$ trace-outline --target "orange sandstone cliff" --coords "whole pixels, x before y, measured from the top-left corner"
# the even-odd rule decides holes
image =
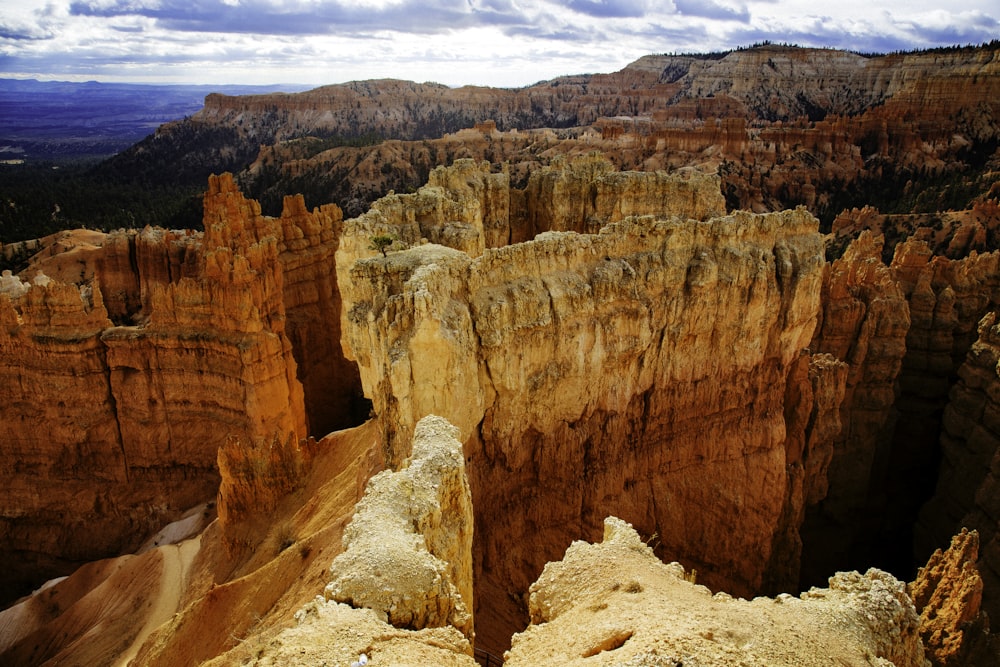
[[[500,654],[519,630],[508,659],[538,660],[530,639],[559,626],[552,604],[596,614],[647,588],[690,601],[694,618],[708,613],[778,620],[835,613],[861,643],[818,630],[849,662],[865,654],[922,666],[917,613],[898,580],[878,571],[836,577],[828,591],[744,604],[680,582],[681,570],[648,558],[682,562],[699,582],[738,597],[797,589],[801,580],[868,549],[889,501],[875,491],[890,475],[898,397],[939,383],[969,344],[968,322],[994,303],[993,255],[924,261],[920,244],[906,244],[886,267],[880,239],[866,232],[834,263],[827,263],[817,220],[805,210],[726,214],[717,175],[620,172],[599,156],[587,155],[537,171],[518,189],[507,172],[470,159],[435,171],[424,189],[381,199],[367,214],[344,221],[335,206],[306,211],[301,198],[290,198],[280,219],[263,216],[226,175],[209,182],[203,235],[156,230],[113,234],[70,259],[84,286],[52,280],[58,255],[35,265],[32,284],[4,275],[0,305],[7,399],[5,503],[10,549],[39,544],[30,571],[58,573],[82,545],[101,556],[133,551],[154,528],[215,496],[219,517],[189,543],[158,536],[139,556],[81,571],[0,614],[11,657],[78,651],[89,629],[106,621],[96,601],[134,577],[158,578],[171,597],[152,596],[116,645],[94,643],[100,656],[136,657],[136,664],[286,664],[320,658],[317,636],[336,636],[336,660],[351,662],[362,654],[470,665],[472,646]],[[645,554],[619,590],[562,590],[546,568],[576,540],[599,541],[611,514],[636,527],[611,530],[615,548]],[[564,641],[574,659],[682,649],[639,641],[652,631],[616,614],[588,638]],[[951,536],[962,516],[992,517],[988,490],[971,498],[936,524],[934,536]],[[85,505],[86,535],[53,508],[94,492],[93,478],[104,479],[100,499]],[[992,534],[977,526],[984,538],[984,607],[989,607]],[[986,490],[993,477],[981,469],[992,453],[976,450],[974,465]],[[807,648],[791,643],[770,657],[794,662]],[[728,636],[725,645],[748,656],[744,629]],[[373,418],[358,428],[320,433],[362,414]],[[712,628],[699,628],[704,650],[720,650]],[[377,234],[395,239],[385,257],[371,243]],[[989,319],[973,352],[988,349]],[[63,458],[40,455],[56,442]]]
[[[365,412],[352,371],[328,336],[340,327],[335,275],[326,267],[335,246],[333,226],[340,221],[335,207],[309,214],[293,198],[283,219],[263,218],[255,202],[242,198],[229,176],[212,179],[205,201],[204,235],[153,230],[108,235],[103,246],[76,259],[88,281],[78,286],[49,279],[43,271],[62,272],[59,255],[35,270],[34,284],[27,288],[19,279],[0,295],[3,393],[0,444],[4,455],[1,550],[13,565],[3,578],[6,598],[33,578],[64,573],[80,562],[136,548],[143,537],[185,509],[214,497],[219,483],[217,456],[224,444],[253,447],[297,441],[307,435],[307,411],[316,433],[349,424],[352,407]],[[297,354],[313,369],[299,378]]]

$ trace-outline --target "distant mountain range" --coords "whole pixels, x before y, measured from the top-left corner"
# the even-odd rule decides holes
[[[103,158],[114,154],[134,144],[151,133],[164,122],[182,119],[200,110],[208,93],[239,95],[302,91],[309,86],[281,85],[261,86],[153,85],[89,82],[82,83],[12,79],[0,79],[0,161],[59,161]]]

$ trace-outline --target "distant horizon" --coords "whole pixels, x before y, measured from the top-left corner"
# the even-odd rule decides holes
[[[840,1],[817,9],[813,0],[431,0],[53,0],[9,0],[0,19],[0,77],[75,82],[130,83],[156,85],[295,85],[307,87],[389,78],[457,87],[468,85],[516,89],[561,76],[618,71],[645,54],[721,52],[764,41],[866,53],[905,51],[988,42],[1000,35],[1000,9],[995,0],[955,0],[944,8],[935,0]]]
[[[978,43],[948,44],[910,49],[878,52],[869,52],[833,47],[821,47],[766,40],[723,50],[675,53],[650,53],[642,55],[616,70],[596,72],[569,72],[519,86],[492,86],[484,84],[472,84],[450,85],[435,81],[419,81],[397,77],[381,77],[366,79],[353,79],[328,83],[306,83],[289,81],[256,83],[198,82],[175,82],[132,80],[107,80],[93,79],[45,78],[38,76],[18,76],[0,72],[0,81],[20,81],[44,84],[66,84],[83,85],[87,84],[162,87],[184,87],[214,89],[224,88],[243,89],[281,89],[274,92],[302,92],[325,86],[340,85],[363,81],[376,81],[382,79],[394,79],[408,81],[419,84],[442,85],[452,88],[471,87],[483,87],[513,89],[525,88],[549,80],[567,77],[614,73],[644,57],[651,56],[682,57],[700,57],[722,55],[768,46],[817,50],[839,51],[870,58],[901,54],[928,52],[945,49],[970,49],[983,48],[998,42],[1000,37]]]

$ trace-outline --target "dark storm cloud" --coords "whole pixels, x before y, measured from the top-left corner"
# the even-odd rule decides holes
[[[234,6],[218,0],[165,0],[155,3],[147,3],[119,0],[112,4],[83,1],[71,3],[70,10],[73,15],[108,18],[138,16],[155,20],[160,28],[179,31],[289,35],[327,34],[341,32],[392,30],[426,34],[480,26],[515,25],[529,22],[518,11],[513,3],[500,0],[473,2],[466,0],[439,0],[428,2],[413,0],[381,8],[363,7],[353,3],[337,1],[306,5],[249,0]]]
[[[682,15],[724,21],[729,20],[747,23],[750,19],[749,11],[745,5],[738,10],[719,4],[710,0],[674,0],[674,4],[678,12]]]
[[[646,2],[630,0],[572,0],[566,3],[567,8],[579,13],[599,18],[636,18],[644,16],[647,10]]]
[[[996,38],[1000,31],[1000,22],[986,15],[976,15],[968,18],[964,23],[954,22],[938,25],[910,20],[896,23],[892,31],[873,25],[853,26],[853,30],[847,31],[836,21],[828,17],[816,16],[801,21],[795,29],[790,29],[786,26],[777,26],[772,29],[765,27],[749,27],[730,32],[727,37],[736,44],[751,44],[767,41],[813,47],[840,49],[864,53],[888,53],[940,46],[984,43]]]

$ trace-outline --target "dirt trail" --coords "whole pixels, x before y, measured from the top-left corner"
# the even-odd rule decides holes
[[[162,556],[163,564],[159,587],[145,624],[138,634],[130,647],[118,658],[113,667],[126,667],[137,654],[142,645],[153,631],[179,611],[179,606],[188,572],[192,562],[200,548],[200,536],[177,544],[169,544],[158,548]]]

